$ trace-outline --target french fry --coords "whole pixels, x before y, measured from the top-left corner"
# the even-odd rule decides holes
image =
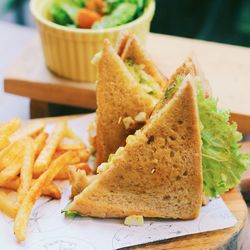
[[[71,162],[66,166],[60,170],[60,172],[56,175],[55,180],[67,180],[68,178],[68,165],[73,165],[78,164],[80,161],[80,159],[78,155],[77,156],[77,152],[73,151],[66,151],[69,152],[74,152],[75,156],[76,157],[72,158]],[[33,171],[33,174],[34,178],[38,178],[42,173],[37,171],[36,170],[35,168]],[[66,153],[67,152],[63,152],[59,154],[57,153],[56,152],[56,157],[54,158],[55,154],[53,157],[53,160],[55,160],[61,156],[62,155]]]
[[[48,186],[44,187],[43,187],[42,191],[42,195],[45,196],[51,197],[58,200],[61,199],[61,192],[59,188],[58,188],[56,184],[52,183],[51,182]]]
[[[76,151],[79,157],[81,162],[87,162],[89,160],[90,154],[87,150],[85,145],[82,143],[80,144],[65,144],[58,146],[57,151],[56,149],[56,154],[60,154],[68,151]]]
[[[42,129],[40,130],[35,133],[29,136],[33,139],[35,139],[42,133],[44,133],[44,129]]]
[[[47,170],[48,166],[50,163],[52,159],[53,155],[56,150],[56,149],[60,142],[63,138],[65,133],[66,126],[66,122],[59,122],[55,127],[53,131],[48,140],[48,142],[43,149],[39,155],[35,162],[34,168],[35,172],[40,173],[42,173]]]
[[[90,166],[86,163],[79,163],[74,166],[78,169],[85,170],[86,174],[89,175],[90,175],[92,171],[91,170]]]
[[[33,139],[27,137],[21,140],[12,143],[9,151],[7,155],[3,155],[6,157],[0,157],[0,165],[3,169],[0,173],[0,186],[4,185],[7,182],[19,175],[22,164],[24,157],[24,153],[26,145]],[[6,150],[8,149],[7,147]]]
[[[47,171],[42,174],[34,183],[25,197],[21,205],[20,206],[15,219],[14,226],[14,231],[17,241],[24,241],[26,238],[27,233],[27,229],[29,221],[30,213],[34,204],[39,198],[41,196],[43,187],[49,185],[62,168],[70,163],[75,156],[76,155],[72,152],[67,152],[61,156],[51,163]]]
[[[60,170],[60,172],[56,175],[55,180],[65,180],[69,179],[69,175],[68,173],[69,167],[75,166],[74,167],[79,170],[83,170],[87,169],[87,165],[85,162],[84,164],[80,163],[74,164],[72,160],[72,163],[68,166],[67,166]]]
[[[16,216],[18,207],[17,206],[10,198],[7,194],[1,191],[0,192],[0,210],[4,213],[11,218],[15,218]]]
[[[0,150],[4,149],[5,148],[9,145],[10,142],[9,141],[8,136],[6,136],[2,135],[1,137],[0,135]]]
[[[70,143],[72,144],[68,143],[70,144],[63,143],[65,144],[60,144],[57,149],[57,151],[61,151],[76,150],[82,150],[80,149],[84,150],[86,149],[86,145],[84,143],[80,142],[76,143]]]
[[[42,121],[35,121],[31,122],[21,128],[12,135],[10,137],[10,141],[16,141],[26,137],[31,137],[40,132],[44,129],[45,125],[46,124]]]
[[[4,185],[9,181],[15,178],[20,172],[21,167],[21,163],[14,165],[10,165],[0,172],[0,186],[3,186]]]
[[[20,178],[18,177],[16,177],[14,178],[8,182],[3,184],[4,185],[0,186],[2,188],[11,189],[9,190],[17,191],[18,188],[20,184]]]
[[[21,161],[21,160],[25,145],[25,139],[23,140],[17,141],[10,143],[10,145],[3,149],[0,153],[0,170],[1,172],[4,168],[9,167],[16,164],[16,163]]]
[[[65,137],[70,138],[68,139],[73,139],[79,141],[81,141],[81,138],[77,135],[74,133],[74,131],[67,126],[65,133]]]
[[[34,141],[35,154],[36,158],[40,153],[44,147],[46,143],[47,137],[48,139],[48,134],[44,132],[41,133],[36,137]]]
[[[24,155],[22,164],[20,172],[20,185],[17,192],[17,200],[20,204],[22,202],[26,194],[30,188],[32,184],[33,166],[34,165],[35,153],[33,144],[33,140],[31,139],[27,140],[26,138],[26,142]],[[1,176],[1,172],[0,174]]]
[[[68,151],[56,151],[53,155],[52,160],[54,160],[63,154],[67,152]],[[78,158],[79,160],[80,163],[80,158]]]
[[[47,196],[56,199],[60,199],[61,197],[61,193],[57,185],[52,182],[52,183],[44,187],[43,186],[42,194],[43,196]],[[20,183],[20,179],[19,177],[15,177],[14,179],[2,185],[1,188],[9,189],[15,191],[17,191],[19,187]],[[32,186],[36,180],[34,178],[32,181]]]
[[[69,179],[68,172],[68,166],[65,167],[67,168],[62,169],[57,175],[55,178],[55,180],[61,180],[59,181],[68,180]]]
[[[90,153],[88,151],[84,150],[80,149],[82,150],[78,150],[78,154],[82,163],[83,161],[84,163],[88,162],[90,155]]]
[[[8,137],[9,136],[13,134],[16,130],[20,128],[21,124],[21,122],[20,118],[15,118],[10,121],[5,122],[0,124],[0,135],[4,135]]]

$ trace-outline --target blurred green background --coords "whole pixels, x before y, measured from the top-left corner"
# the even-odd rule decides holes
[[[153,21],[151,31],[153,32],[200,39],[221,42],[246,46],[250,46],[250,0],[174,0],[156,0],[157,4],[157,8],[154,20]],[[34,26],[33,22],[28,10],[28,0],[0,0],[0,20],[4,20],[14,22],[23,25]]]

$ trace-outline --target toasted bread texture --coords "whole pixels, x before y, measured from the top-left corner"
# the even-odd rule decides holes
[[[176,71],[170,78],[167,85],[165,86],[167,87],[171,86],[175,81],[177,76],[180,75],[184,77],[188,75],[189,74],[194,77],[198,77],[202,85],[204,92],[205,97],[211,96],[212,94],[211,88],[208,81],[205,76],[195,56],[189,56],[185,61]]]
[[[125,34],[123,40],[122,38],[119,44],[120,44],[117,48],[117,50],[123,61],[127,59],[132,59],[136,64],[140,65],[144,65],[144,69],[146,73],[152,76],[158,83],[164,89],[167,83],[167,80],[161,73],[155,65],[151,59],[146,53],[140,45],[139,41],[138,40],[135,35],[129,34]]]
[[[124,118],[129,117],[135,118],[140,112],[145,112],[148,119],[155,105],[152,97],[143,91],[141,85],[136,82],[121,59],[114,50],[109,42],[106,39],[104,46],[103,52],[98,64],[97,99],[97,106],[98,106],[96,118],[96,137],[95,141],[96,153],[96,163],[97,167],[101,163],[107,161],[110,154],[115,152],[117,148],[124,145],[127,136],[135,131],[131,131],[125,128],[123,121]]]
[[[200,84],[201,83],[205,97],[208,97],[212,95],[212,93],[211,88],[209,83],[206,79],[203,73],[195,56],[191,56],[193,57],[188,57],[182,65],[176,69],[176,71],[172,74],[167,83],[164,90],[165,94],[165,99],[164,99],[160,102],[158,102],[154,109],[153,113],[157,113],[172,97],[173,96],[166,97],[166,94],[169,89],[173,88],[173,87],[176,83],[178,81],[177,78],[180,77],[185,81],[187,81],[184,79],[188,79],[192,78],[193,83],[194,82],[196,78]]]
[[[115,50],[119,56],[121,56],[124,50],[124,49],[126,46],[128,40],[131,36],[129,32],[121,32],[118,37],[115,48]]]
[[[76,167],[72,166],[70,166],[68,172],[69,180],[71,187],[71,194],[70,198],[72,198],[74,197],[83,191],[89,184],[90,183],[88,179],[85,171],[83,170],[77,169]]]
[[[97,177],[95,181],[86,188],[82,193],[75,197],[68,210],[79,212],[82,216],[104,217],[124,217],[132,215],[141,215],[147,217],[174,218],[185,219],[194,219],[199,215],[202,199],[202,173],[201,150],[201,143],[197,103],[195,91],[193,86],[190,82],[186,82],[178,91],[176,95],[156,114],[152,116],[146,126],[128,139],[127,143],[122,152],[119,149],[119,153],[114,157],[109,168]]]

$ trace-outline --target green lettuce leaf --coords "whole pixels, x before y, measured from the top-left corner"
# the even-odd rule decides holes
[[[181,85],[183,81],[183,76],[179,75],[176,78],[175,82],[168,87],[165,93],[165,94],[164,98],[167,99],[172,98],[177,91]]]
[[[77,13],[81,8],[83,4],[83,2],[79,0],[54,0],[51,5],[49,11],[50,16],[52,21],[60,25],[67,26],[69,26],[76,25],[75,21]]]
[[[229,112],[218,108],[217,100],[213,98],[204,98],[202,87],[197,83],[197,95],[199,114],[201,126],[202,150],[203,180],[203,189],[206,195],[210,197],[215,197],[227,191],[231,188],[237,186],[240,180],[241,176],[250,164],[250,154],[245,154],[240,152],[240,145],[238,142],[242,139],[242,135],[237,130],[237,124],[229,122]]]
[[[81,216],[78,212],[67,210],[63,211],[64,213],[66,218],[75,219],[73,218],[81,217]]]
[[[81,217],[81,216],[78,212],[74,211],[70,211],[69,208],[69,206],[71,202],[69,202],[61,212],[62,213],[64,213],[65,217],[71,219],[78,218],[76,217]]]
[[[135,4],[128,2],[124,2],[120,4],[108,15],[106,15],[99,21],[95,22],[93,26],[92,25],[92,29],[103,29],[107,28],[116,27],[127,23],[135,19],[137,8],[136,4]]]

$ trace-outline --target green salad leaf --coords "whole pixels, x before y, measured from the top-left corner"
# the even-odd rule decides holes
[[[133,3],[126,2],[119,4],[110,14],[105,16],[99,21],[93,24],[92,29],[102,29],[120,26],[120,25],[125,24],[131,21],[135,18],[137,10],[137,5]]]
[[[241,176],[250,164],[250,154],[245,154],[240,152],[240,145],[238,142],[242,139],[242,135],[237,130],[237,124],[229,122],[229,112],[218,108],[217,100],[211,97],[205,99],[201,85],[197,83],[197,95],[199,114],[201,126],[202,150],[203,181],[203,189],[206,195],[210,197],[215,197],[227,191],[231,188],[237,186],[240,180]]]
[[[73,219],[78,217],[82,217],[81,216],[78,212],[68,210],[64,210],[66,211],[63,211],[65,215],[66,218]]]
[[[105,3],[104,13],[107,14],[111,14],[112,11],[116,8],[118,8],[116,7],[124,1],[122,0],[106,0]]]
[[[49,13],[51,17],[52,21],[60,25],[68,26],[75,25],[75,23],[76,15],[80,8],[84,5],[84,1],[80,0],[54,0],[49,10]]]
[[[66,206],[61,212],[62,213],[64,213],[65,217],[68,218],[73,219],[77,217],[81,217],[81,216],[78,212],[74,211],[70,211],[69,208],[69,206],[71,202],[69,202]]]
[[[183,81],[183,77],[180,75],[179,74],[176,78],[175,82],[168,87],[165,93],[164,98],[167,99],[171,98],[177,91],[181,85]]]
[[[104,9],[101,10],[105,15],[101,19],[101,20],[96,22],[91,28],[96,29],[103,29],[107,28],[116,27],[127,23],[132,21],[143,14],[145,8],[149,0],[104,0]],[[78,11],[86,6],[86,4],[91,0],[53,0],[51,5],[49,9],[50,20],[60,25],[71,27],[77,27],[76,19]]]
[[[137,12],[136,16],[140,16],[142,14],[147,3],[147,0],[106,0],[105,3],[105,8],[104,10],[105,14],[111,14],[111,12],[115,9],[121,4],[125,2],[135,4],[137,7],[136,13]]]
[[[128,0],[131,2],[136,4],[137,6],[137,12],[136,17],[138,17],[142,15],[144,11],[145,6],[147,5],[147,1],[145,0]]]
[[[87,3],[89,0],[72,0],[72,2],[74,2],[77,6],[82,7],[84,7]]]
[[[55,3],[51,6],[51,7],[49,11],[52,21],[56,23],[57,24],[61,25],[65,25],[65,26],[74,24],[74,22],[73,21],[65,10],[61,8],[61,6]]]

